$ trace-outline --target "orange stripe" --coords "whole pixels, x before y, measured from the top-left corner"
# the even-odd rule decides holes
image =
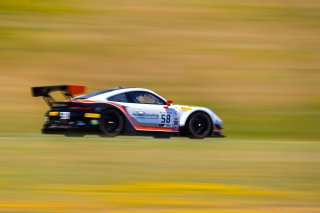
[[[141,126],[137,126],[135,127],[139,129],[136,130],[145,131],[160,131],[173,132],[172,128],[164,127],[155,127]]]

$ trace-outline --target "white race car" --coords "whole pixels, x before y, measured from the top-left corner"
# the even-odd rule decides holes
[[[74,95],[84,94],[85,87],[77,85],[60,85],[54,86],[32,87],[32,93],[34,97],[43,96],[46,101],[49,105],[50,109],[45,115],[45,122],[42,131],[45,134],[61,134],[82,136],[90,133],[111,137],[119,135],[147,135],[157,137],[186,136],[190,138],[195,138],[199,139],[214,136],[223,136],[221,132],[222,128],[222,121],[214,112],[207,108],[194,106],[180,105],[173,104],[172,100],[167,100],[150,90],[141,88],[114,88],[74,97]],[[65,96],[67,100],[63,102],[56,102],[49,93],[60,90]]]

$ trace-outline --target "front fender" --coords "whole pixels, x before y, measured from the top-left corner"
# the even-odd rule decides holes
[[[180,109],[180,114],[179,125],[180,127],[184,127],[186,124],[187,120],[190,116],[192,114],[196,112],[203,112],[207,113],[210,117],[213,124],[216,125],[222,126],[222,120],[211,110],[207,108],[201,107],[196,107],[190,106],[186,107],[182,106],[178,106]]]

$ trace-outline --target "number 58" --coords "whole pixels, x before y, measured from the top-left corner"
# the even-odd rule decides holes
[[[162,114],[161,117],[161,123],[170,123],[171,119],[171,115],[167,114]]]

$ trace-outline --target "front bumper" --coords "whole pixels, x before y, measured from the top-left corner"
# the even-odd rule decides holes
[[[226,137],[226,136],[222,134],[222,130],[223,128],[219,125],[215,124],[212,132],[211,137]]]

